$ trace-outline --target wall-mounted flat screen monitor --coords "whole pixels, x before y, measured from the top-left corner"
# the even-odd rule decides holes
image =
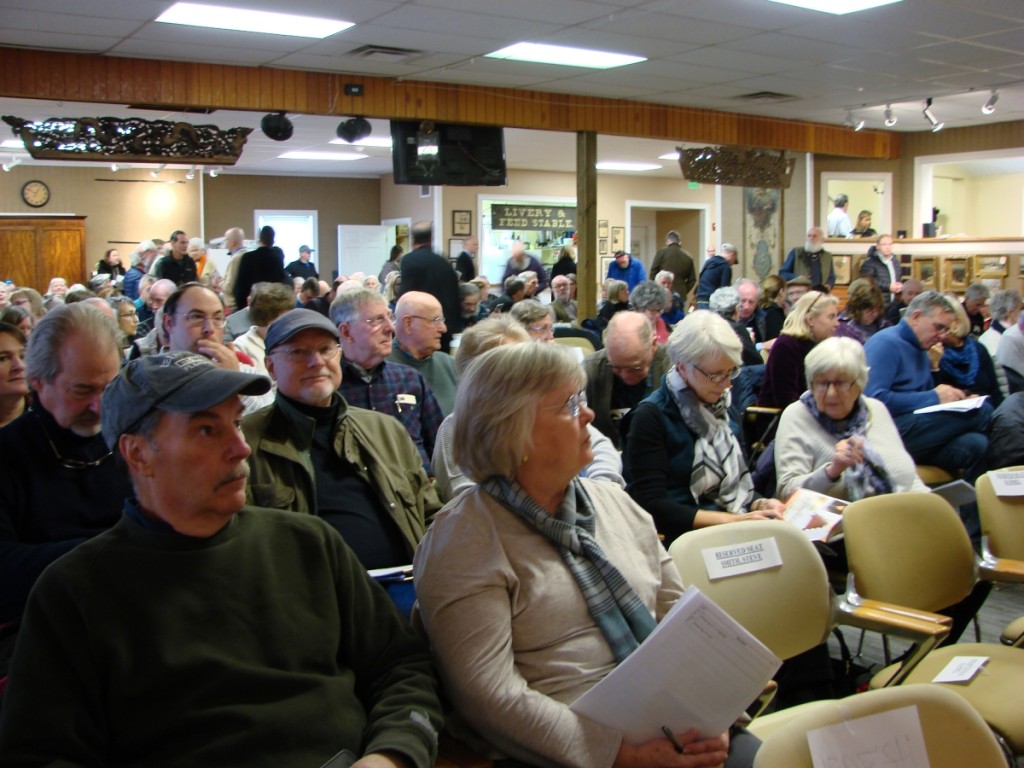
[[[395,184],[446,186],[501,186],[508,183],[504,149],[503,129],[499,127],[436,123],[425,121],[391,121],[393,167]]]

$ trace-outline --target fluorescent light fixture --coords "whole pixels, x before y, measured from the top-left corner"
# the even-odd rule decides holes
[[[992,115],[995,111],[995,106],[998,100],[998,91],[993,90],[988,100],[981,109],[981,112],[986,115]]]
[[[894,127],[898,122],[898,118],[893,113],[891,104],[887,104],[884,114],[884,125],[890,128]]]
[[[180,2],[175,4],[157,18],[157,22],[218,29],[321,39],[353,27],[354,23],[342,20],[201,4]]]
[[[278,156],[279,159],[307,160],[324,161],[351,161],[367,159],[367,155],[354,152],[334,152],[312,151],[289,151]]]
[[[371,136],[355,141],[350,144],[344,140],[339,138],[331,139],[328,143],[333,145],[354,146],[359,146],[381,148],[392,148],[392,140],[390,137],[376,136]]]
[[[161,163],[155,169],[150,172],[151,177],[155,179],[159,176],[160,172],[164,170],[165,164]]]
[[[777,3],[837,15],[843,15],[870,9],[895,3],[902,0],[769,0]]]
[[[490,58],[598,69],[607,69],[646,61],[643,57],[593,50],[545,44],[521,42],[485,55]]]
[[[666,160],[678,161],[681,155],[678,151],[674,151],[658,156],[660,157],[657,159]]]
[[[595,166],[596,170],[613,171],[648,171],[661,169],[663,166],[659,164],[649,163],[629,162],[609,161],[597,162]]]
[[[24,149],[24,140],[15,138],[17,139],[7,139],[1,142],[0,143],[0,149]]]

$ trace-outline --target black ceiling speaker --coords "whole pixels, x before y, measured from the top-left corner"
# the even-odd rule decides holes
[[[261,128],[264,134],[269,138],[276,141],[286,141],[292,137],[294,129],[292,123],[286,116],[285,112],[271,113],[264,116],[261,121]]]
[[[372,131],[372,127],[368,120],[363,117],[354,117],[339,124],[336,132],[338,137],[349,143],[352,143],[368,137]]]

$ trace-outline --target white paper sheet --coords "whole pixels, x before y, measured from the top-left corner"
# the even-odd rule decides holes
[[[814,768],[931,768],[916,705],[860,718],[853,719],[810,731],[807,736]]]
[[[667,726],[676,734],[696,727],[703,737],[717,736],[729,728],[761,692],[781,664],[781,660],[695,587],[690,586],[643,644],[598,684],[572,704],[572,710],[599,723],[623,731],[628,742],[638,744],[661,735],[661,726]]]
[[[956,656],[934,677],[932,682],[941,683],[955,683],[970,682],[988,661],[990,657],[976,656]]]
[[[990,471],[987,474],[991,481],[994,491],[997,496],[1024,496],[1024,471]]]
[[[921,408],[914,411],[915,414],[924,414],[938,412],[967,412],[981,407],[986,400],[988,395],[978,397],[968,398],[961,400],[948,403],[942,403],[931,406]]]
[[[769,537],[764,539],[733,545],[703,549],[701,553],[705,563],[709,580],[714,580],[782,566],[782,560],[776,539]]]

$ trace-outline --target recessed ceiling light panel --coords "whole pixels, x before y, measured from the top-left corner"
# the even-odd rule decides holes
[[[328,37],[355,26],[352,22],[340,20],[192,3],[179,2],[175,4],[157,18],[157,22],[209,28],[320,39]]]
[[[646,61],[644,57],[608,52],[545,44],[521,42],[485,55],[486,57],[501,59],[598,69],[608,69]]]
[[[606,161],[596,163],[595,167],[597,170],[612,171],[646,171],[657,170],[662,168],[661,164],[632,162]]]
[[[327,143],[331,144],[347,146],[359,146],[390,149],[392,146],[392,140],[390,137],[376,136],[370,136],[351,143],[347,142],[343,139],[339,138],[332,139]]]
[[[281,159],[310,160],[323,161],[352,161],[366,159],[368,155],[352,152],[332,152],[310,151],[291,151],[282,154],[277,157]]]
[[[866,10],[895,3],[902,0],[769,0],[777,3],[837,15],[843,15]]]

